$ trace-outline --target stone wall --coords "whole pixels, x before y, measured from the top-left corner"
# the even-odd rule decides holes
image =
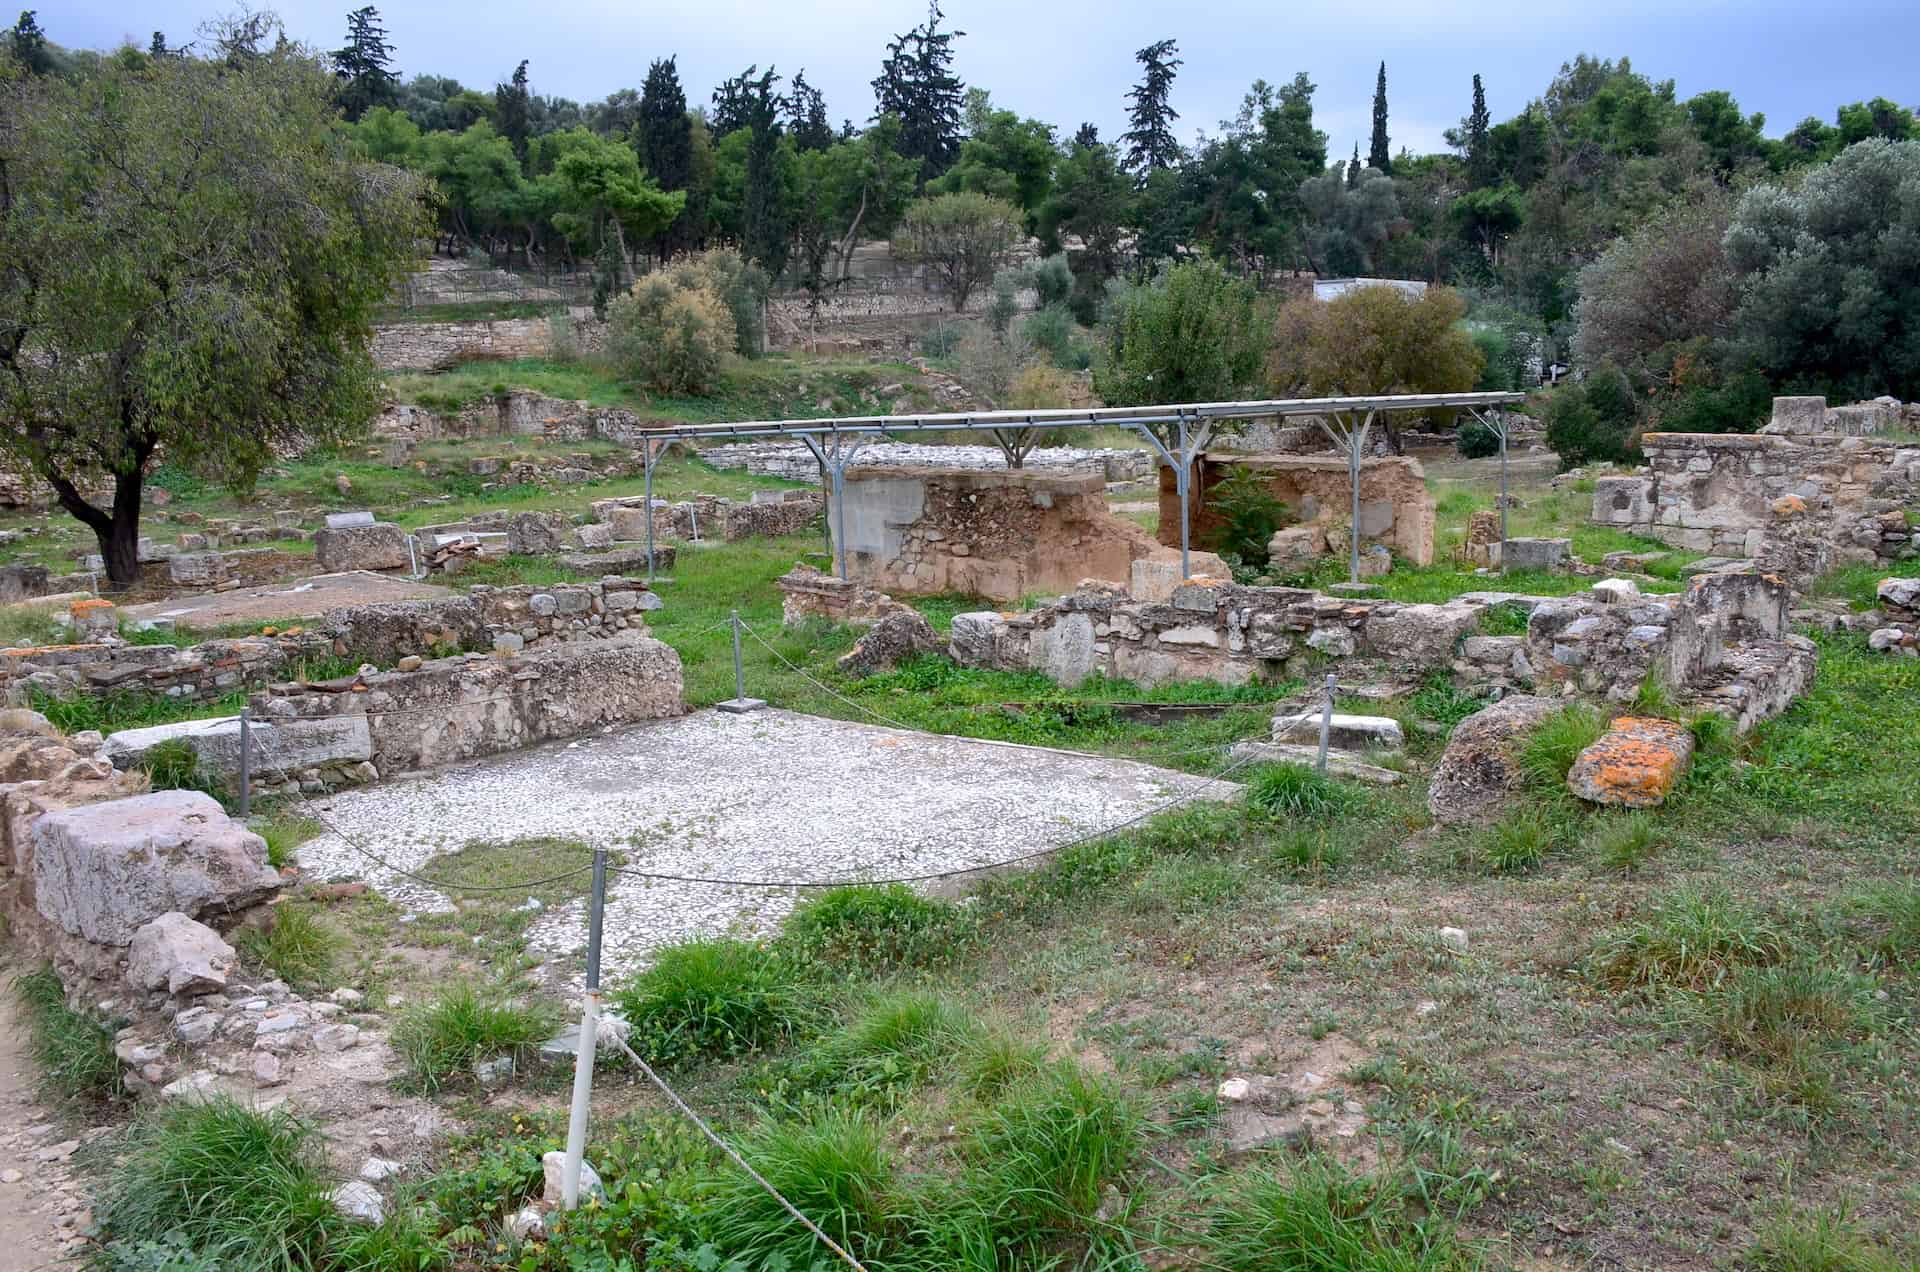
[[[285,635],[209,641],[184,649],[165,644],[142,646],[115,642],[0,649],[0,701],[22,705],[35,690],[60,698],[138,693],[191,702],[212,701],[237,691],[291,678],[301,663],[316,661],[336,653],[333,639],[323,632],[293,628]]]
[[[1189,510],[1191,542],[1210,544],[1224,527],[1224,521],[1209,505],[1208,492],[1238,468],[1255,472],[1272,494],[1286,503],[1296,519],[1325,527],[1331,550],[1344,551],[1351,515],[1349,467],[1344,458],[1285,455],[1249,455],[1209,452],[1196,459]],[[1411,457],[1364,459],[1361,470],[1360,528],[1363,544],[1380,543],[1402,559],[1420,566],[1433,563],[1436,504],[1426,489],[1423,467]],[[1180,506],[1173,469],[1160,468],[1158,541],[1177,547],[1180,533]]]
[[[692,541],[713,540],[732,542],[751,537],[777,537],[800,533],[812,527],[826,505],[823,496],[815,490],[756,491],[748,503],[741,503],[719,496],[702,496],[676,503],[654,500],[653,529],[655,539],[670,538]],[[596,522],[609,527],[612,540],[641,542],[647,535],[646,497],[640,496],[595,501],[591,507]]]
[[[392,323],[375,326],[371,349],[376,368],[382,371],[446,371],[466,361],[546,357],[552,350],[552,323],[565,320],[574,323],[576,343],[582,348],[597,348],[602,338],[602,324],[590,319],[537,317],[531,318],[439,323]]]
[[[549,586],[472,587],[466,595],[434,600],[394,602],[345,608],[328,614],[324,625],[337,653],[384,666],[410,656],[423,656],[447,647],[467,651],[504,648],[511,652],[646,632],[644,613],[661,605],[642,579],[608,578],[598,582]]]
[[[790,572],[777,580],[783,602],[783,626],[794,626],[817,620],[839,625],[870,626],[892,613],[909,608],[886,594],[864,585],[826,574],[806,564],[797,564]]]
[[[389,405],[373,420],[372,435],[389,440],[414,441],[492,437],[539,437],[565,441],[604,440],[635,448],[651,428],[631,411],[617,407],[601,407],[584,400],[561,399],[523,389],[512,389],[502,396],[485,398],[451,415],[440,414],[423,407],[397,403]]]
[[[981,471],[874,467],[851,469],[845,481],[845,518],[829,500],[828,522],[836,538],[844,532],[848,573],[853,581],[890,592],[913,594],[961,593],[1009,601],[1031,594],[1063,592],[1087,578],[1129,580],[1133,562],[1157,554],[1159,548],[1142,528],[1111,513],[1105,504],[1105,480],[1099,475],[1026,470]]]
[[[1654,669],[1678,699],[1722,711],[1742,730],[1782,710],[1811,682],[1816,658],[1811,642],[1787,632],[1788,586],[1779,577],[1747,573],[1700,576],[1681,595],[1642,595],[1625,580],[1608,580],[1586,594],[1554,599],[1492,592],[1465,594],[1443,604],[1414,604],[1197,580],[1178,586],[1166,604],[1143,603],[1117,588],[1091,584],[1043,609],[1020,613],[976,612],[954,616],[950,653],[961,665],[1038,672],[1071,687],[1095,672],[1149,686],[1206,679],[1226,684],[1315,678],[1332,659],[1343,680],[1373,680],[1406,690],[1438,670],[1465,687],[1593,696],[1616,702],[1631,700]],[[1494,605],[1520,605],[1530,611],[1526,635],[1480,636],[1479,615]]]
[[[607,640],[565,642],[512,656],[469,654],[437,659],[412,670],[367,675],[345,691],[338,685],[279,684],[252,698],[255,717],[297,739],[316,728],[325,730],[374,775],[387,777],[574,736],[600,728],[684,714],[681,662],[671,646],[630,630]],[[266,767],[299,781],[311,780],[267,750]],[[312,767],[314,755],[289,751]]]
[[[1920,509],[1920,446],[1834,435],[1762,435],[1652,433],[1641,439],[1648,466],[1634,475],[1597,479],[1591,513],[1594,522],[1654,538],[1679,548],[1736,558],[1764,559],[1799,582],[1831,564],[1908,557],[1916,552],[1906,513]]]
[[[716,468],[745,470],[753,474],[815,484],[820,483],[820,470],[811,452],[800,442],[742,442],[706,447],[699,458]],[[868,465],[1007,471],[1005,456],[996,445],[936,445],[916,443],[869,442],[862,445],[855,458]],[[1097,469],[1107,482],[1138,480],[1152,474],[1156,461],[1147,450],[1046,447],[1030,452],[1025,461],[1027,470]]]

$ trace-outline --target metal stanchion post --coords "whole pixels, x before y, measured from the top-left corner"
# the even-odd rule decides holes
[[[238,795],[240,816],[244,818],[250,815],[250,707],[242,707],[239,718],[240,748],[239,752]]]
[[[603,915],[605,898],[607,855],[605,847],[595,847],[594,854],[589,922],[585,1000],[576,1054],[576,1063],[562,1180],[563,1209],[572,1210],[578,1205],[595,1056],[597,1049],[597,1024],[600,994],[600,967]]]
[[[1331,722],[1337,681],[1334,673],[1327,673],[1325,685],[1325,692],[1318,747],[1317,770],[1322,777],[1326,776],[1330,741]]]
[[[742,714],[763,709],[768,705],[764,700],[749,697],[745,694],[742,649],[742,624],[737,609],[731,611],[730,621],[732,652],[736,686],[736,698],[716,704],[716,710],[731,714]]]
[[[654,442],[646,438],[643,442],[643,453],[645,485],[647,562],[647,581],[650,586],[655,582],[654,509],[653,484]]]

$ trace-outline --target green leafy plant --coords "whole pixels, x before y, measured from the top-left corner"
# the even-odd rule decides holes
[[[1329,838],[1324,829],[1297,828],[1280,835],[1269,857],[1277,865],[1295,873],[1320,873],[1338,866],[1346,859],[1346,847],[1337,840]]]
[[[462,980],[439,991],[429,1002],[404,1010],[393,1029],[392,1044],[407,1065],[409,1081],[422,1091],[436,1091],[470,1069],[476,1061],[503,1054],[521,1053],[551,1035],[558,1025],[558,1013],[548,1004],[517,1000],[501,990]]]
[[[1461,457],[1468,459],[1488,458],[1497,455],[1500,449],[1499,435],[1495,430],[1477,420],[1469,419],[1461,423],[1456,430],[1455,439],[1456,450]]]
[[[112,1098],[122,1092],[121,1066],[114,1051],[114,1031],[109,1024],[69,1007],[63,983],[50,966],[17,976],[12,984],[21,1004],[42,1090],[57,1098],[70,1100]]]
[[[739,940],[713,939],[684,943],[661,951],[653,966],[631,979],[613,995],[620,1013],[633,1027],[633,1047],[652,1061],[668,1063],[698,1055],[731,1055],[764,1047],[790,1038],[812,1019],[815,1007],[803,988],[795,965],[779,951]]]
[[[1686,886],[1657,899],[1650,914],[1602,938],[1594,953],[1591,964],[1599,980],[1613,988],[1627,990],[1685,989],[1698,991],[1716,988],[1740,967],[1774,964],[1785,957],[1790,945],[1776,922],[1723,892]]]
[[[1303,764],[1283,763],[1260,766],[1246,784],[1246,800],[1249,807],[1272,818],[1336,817],[1351,802],[1348,789]]]
[[[1273,494],[1265,482],[1251,469],[1239,466],[1206,491],[1206,503],[1224,522],[1217,539],[1218,550],[1236,555],[1251,566],[1264,567],[1269,558],[1268,545],[1274,533],[1289,523],[1290,511],[1285,503]]]
[[[875,970],[898,967],[930,965],[949,959],[965,947],[967,921],[957,906],[922,897],[906,884],[830,888],[796,910],[783,925],[781,945],[803,959],[827,965]]]
[[[312,905],[289,902],[270,908],[271,923],[264,927],[248,927],[240,934],[240,947],[250,958],[294,986],[310,988],[325,984],[347,939],[341,932],[323,919]]]

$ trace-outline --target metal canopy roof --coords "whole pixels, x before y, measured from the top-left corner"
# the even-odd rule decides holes
[[[645,437],[663,439],[796,437],[924,431],[1053,428],[1093,425],[1128,426],[1274,417],[1415,411],[1450,408],[1487,408],[1523,402],[1526,394],[1515,392],[1468,392],[1240,401],[1146,406],[1021,411],[1013,410],[781,420],[670,426],[645,430]]]

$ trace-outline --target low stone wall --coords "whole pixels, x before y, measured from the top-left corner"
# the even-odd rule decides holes
[[[582,348],[597,348],[603,339],[602,324],[590,320],[537,317],[470,322],[381,324],[374,329],[372,353],[376,368],[382,371],[444,371],[466,361],[546,357],[552,350],[552,324],[557,321],[572,321],[577,345]]]
[[[452,416],[439,414],[419,406],[392,404],[373,420],[372,435],[392,441],[421,441],[491,437],[540,437],[563,441],[605,440],[636,448],[652,427],[625,408],[596,406],[587,401],[556,398],[529,390],[515,389],[471,405]]]
[[[1069,687],[1097,672],[1148,686],[1195,679],[1238,685],[1256,680],[1313,679],[1330,659],[1340,664],[1342,678],[1375,679],[1407,689],[1434,671],[1446,671],[1463,686],[1631,700],[1654,669],[1678,698],[1725,712],[1741,730],[1781,710],[1810,683],[1816,662],[1812,643],[1787,631],[1788,586],[1777,576],[1746,573],[1700,576],[1680,595],[1644,596],[1623,580],[1609,580],[1587,594],[1553,599],[1501,593],[1472,593],[1442,604],[1415,604],[1328,595],[1304,589],[1248,587],[1199,579],[1180,585],[1166,604],[1141,603],[1117,588],[1091,584],[1043,609],[1022,613],[975,612],[954,616],[950,653],[961,665],[1043,673]],[[1530,611],[1526,635],[1478,635],[1479,615],[1493,605],[1521,605]]]
[[[1128,580],[1133,562],[1159,553],[1158,546],[1142,528],[1111,513],[1105,504],[1105,480],[1097,474],[872,467],[851,470],[845,479],[845,517],[830,503],[827,520],[836,537],[844,533],[847,570],[853,581],[891,592],[913,594],[962,593],[1009,601],[1035,593],[1055,593],[1071,589],[1084,579]]]
[[[437,649],[482,650],[491,648],[540,649],[572,642],[608,639],[629,632],[645,632],[644,612],[661,606],[659,598],[642,579],[610,578],[596,582],[550,586],[472,587],[466,595],[436,600],[395,602],[345,608],[328,614],[324,625],[337,653],[385,666],[409,656],[426,656]]]
[[[824,573],[806,564],[797,564],[790,572],[777,580],[783,603],[783,625],[794,626],[814,620],[848,626],[870,626],[892,613],[909,608],[886,594],[866,586]]]
[[[800,442],[740,442],[707,447],[698,454],[701,460],[719,469],[744,469],[753,474],[815,484],[820,483],[820,470],[811,452]],[[961,469],[1008,471],[1004,455],[996,446],[964,445],[942,446],[912,443],[868,443],[861,446],[856,457],[862,464],[949,470]],[[1030,452],[1025,461],[1026,470],[1097,469],[1108,483],[1141,479],[1152,474],[1156,460],[1147,450],[1047,447]]]
[[[1285,455],[1249,455],[1209,452],[1196,459],[1189,504],[1189,535],[1194,544],[1213,543],[1225,522],[1209,503],[1210,491],[1237,470],[1252,471],[1275,497],[1284,502],[1298,521],[1324,527],[1331,551],[1344,551],[1351,519],[1351,484],[1348,464],[1344,458]],[[1363,460],[1361,471],[1360,526],[1363,544],[1381,544],[1410,564],[1427,565],[1433,562],[1436,506],[1425,486],[1424,471],[1418,461],[1404,456]],[[1159,474],[1159,542],[1177,547],[1180,533],[1180,505],[1173,469],[1163,467]]]
[[[1917,551],[1907,513],[1920,510],[1920,446],[1834,435],[1763,435],[1652,433],[1641,439],[1648,466],[1635,475],[1598,478],[1593,497],[1591,520],[1690,550],[1736,558],[1778,557],[1767,564],[1790,571],[1796,583],[1832,564],[1904,558]]]
[[[358,677],[352,686],[285,684],[255,695],[250,704],[256,717],[294,739],[305,739],[322,729],[341,753],[326,760],[331,764],[350,763],[366,781],[575,736],[604,727],[685,714],[681,662],[671,646],[630,630],[607,640],[567,642],[507,657],[472,654],[437,659],[412,669]],[[293,749],[278,761],[269,747],[265,767],[293,782],[320,781],[317,751]]]
[[[654,500],[653,532],[656,539],[713,540],[732,542],[751,537],[777,537],[800,533],[810,528],[822,513],[826,500],[818,491],[756,491],[747,504],[716,496],[702,496],[676,503]],[[647,529],[646,498],[641,496],[594,501],[592,511],[596,522],[608,526],[612,540],[632,542],[645,540]]]
[[[237,690],[256,688],[291,677],[301,662],[322,659],[335,653],[334,639],[321,631],[295,629],[277,636],[209,641],[184,649],[168,645],[137,646],[116,642],[0,649],[0,701],[23,705],[35,689],[58,698],[138,693],[191,702],[213,701]]]

